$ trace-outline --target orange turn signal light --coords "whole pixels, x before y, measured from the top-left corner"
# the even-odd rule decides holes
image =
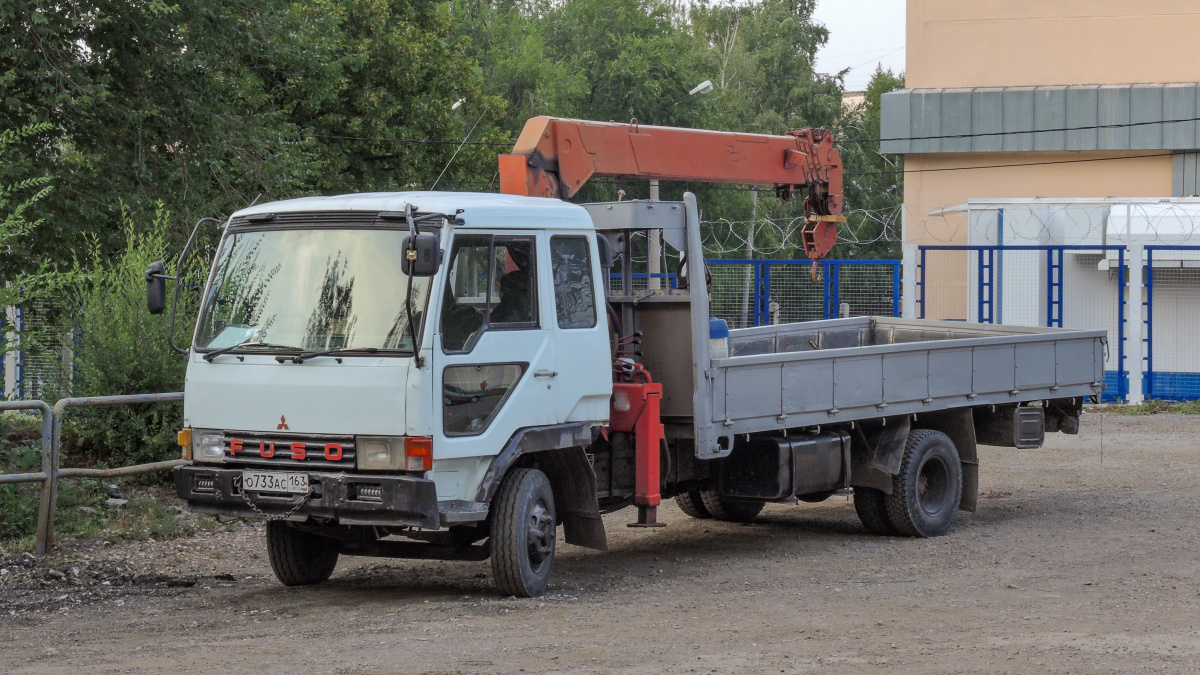
[[[407,436],[405,439],[406,471],[430,471],[432,467],[432,437],[425,437]]]
[[[179,431],[177,435],[177,443],[181,446],[182,450],[181,457],[185,460],[192,460],[192,449],[191,445],[192,441],[190,428],[186,428]]]

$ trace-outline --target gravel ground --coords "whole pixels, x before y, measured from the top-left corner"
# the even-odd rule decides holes
[[[17,673],[298,672],[358,673],[595,672],[649,673],[840,672],[1195,672],[1200,669],[1200,488],[1200,417],[1104,415],[1101,460],[1101,419],[1089,413],[1079,437],[1052,434],[1041,451],[981,448],[981,500],[978,514],[963,514],[948,536],[930,540],[879,538],[866,534],[843,496],[818,505],[772,505],[750,526],[691,520],[669,503],[660,515],[671,526],[653,531],[626,529],[632,510],[606,516],[613,551],[602,555],[562,544],[549,594],[533,601],[501,598],[492,590],[488,563],[417,562],[344,558],[330,583],[292,590],[275,582],[266,560],[262,529],[251,525],[187,539],[108,546],[76,543],[48,562],[13,555],[0,559],[0,671]]]

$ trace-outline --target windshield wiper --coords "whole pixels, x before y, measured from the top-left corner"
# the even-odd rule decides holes
[[[293,363],[300,364],[307,360],[318,357],[327,356],[345,353],[361,353],[372,354],[377,353],[379,349],[371,347],[366,348],[358,347],[340,347],[325,350],[305,352],[290,357],[286,356],[277,356],[275,361],[282,363],[289,360]],[[341,360],[339,357],[338,361],[340,364]]]
[[[281,345],[259,341],[252,340],[243,342],[206,353],[202,358],[211,363],[217,357],[240,348],[264,348],[285,349],[295,351],[300,351],[300,348],[288,345]]]

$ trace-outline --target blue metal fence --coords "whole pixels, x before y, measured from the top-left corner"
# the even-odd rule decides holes
[[[1182,252],[1200,252],[1200,246],[1170,245],[1145,246],[1145,360],[1143,387],[1146,398],[1179,401],[1200,399],[1200,352],[1194,344],[1200,326],[1200,317],[1196,314],[1200,306],[1200,260],[1200,255],[1190,256]],[[1159,254],[1159,263],[1155,264],[1155,254]],[[1179,253],[1169,257],[1171,252]]]
[[[916,308],[918,317],[1015,325],[1027,325],[1108,330],[1116,358],[1107,357],[1105,400],[1128,400],[1129,380],[1126,359],[1126,328],[1128,273],[1126,247],[1119,245],[970,245],[931,245],[918,247]],[[1080,257],[1079,264],[1067,267],[1068,253]],[[1103,274],[1103,282],[1087,275]],[[1003,300],[1007,290],[1009,301]]]
[[[866,260],[820,260],[817,281],[812,280],[812,261],[788,259],[707,259],[713,278],[713,315],[726,319],[734,327],[753,326],[796,321],[838,318],[844,309],[850,315],[872,315],[901,316],[901,261],[892,259]]]
[[[901,316],[901,261],[892,259],[864,260],[820,260],[817,281],[812,280],[812,262],[808,260],[782,259],[707,259],[712,278],[712,315],[727,320],[733,328],[799,321],[838,318],[844,309],[850,316],[869,315]],[[649,276],[644,272],[630,274],[634,290],[645,290]],[[678,288],[677,275],[657,273],[653,277],[668,279],[672,288]],[[614,272],[609,276],[615,285],[620,283],[622,273]]]

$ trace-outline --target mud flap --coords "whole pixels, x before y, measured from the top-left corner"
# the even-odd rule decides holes
[[[557,511],[563,523],[566,543],[602,551],[608,551],[605,529],[600,515],[597,498],[597,483],[594,471],[582,446],[545,451],[535,455],[537,467],[545,473],[550,481]]]
[[[862,425],[857,425],[853,437],[851,457],[851,485],[855,487],[863,487],[876,489],[890,495],[892,491],[892,478],[899,472],[903,457],[903,452],[911,427],[909,415],[887,418],[882,428],[867,435],[862,429]]]

